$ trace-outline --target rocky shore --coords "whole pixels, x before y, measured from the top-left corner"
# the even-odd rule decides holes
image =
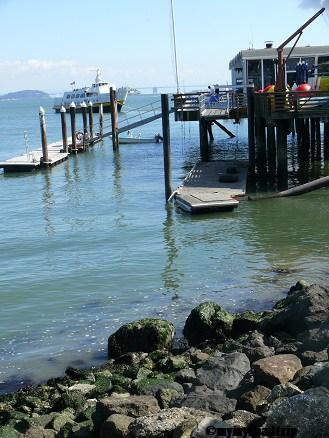
[[[55,437],[146,438],[226,436],[297,436],[301,438],[329,437],[329,288],[299,282],[288,291],[287,297],[277,303],[271,311],[256,313],[250,311],[233,315],[214,302],[203,303],[193,309],[186,321],[183,332],[185,338],[176,339],[174,325],[166,320],[146,319],[126,324],[108,338],[108,360],[102,367],[84,370],[68,367],[64,377],[49,380],[46,384],[25,388],[15,393],[0,397],[0,437],[51,438]]]

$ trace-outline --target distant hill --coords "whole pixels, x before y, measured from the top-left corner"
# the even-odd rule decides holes
[[[0,96],[0,100],[16,99],[35,98],[49,98],[50,96],[46,93],[42,91],[36,90],[20,90],[22,91],[18,91],[5,94]]]

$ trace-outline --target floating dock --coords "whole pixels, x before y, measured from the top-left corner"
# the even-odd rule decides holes
[[[196,213],[214,211],[223,211],[232,210],[239,205],[239,197],[246,196],[246,191],[248,167],[248,160],[218,160],[207,162],[198,162],[189,173],[185,179],[182,186],[178,189],[175,198],[176,204],[182,209],[190,213]]]
[[[67,159],[69,155],[69,153],[62,152],[63,144],[61,141],[57,141],[48,145],[48,162],[42,162],[43,153],[42,149],[31,150],[26,153],[9,159],[4,161],[0,162],[0,168],[4,168],[4,172],[13,172],[30,171],[42,167],[48,167],[56,165]]]

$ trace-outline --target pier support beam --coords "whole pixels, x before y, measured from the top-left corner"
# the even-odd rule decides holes
[[[165,195],[166,200],[167,202],[172,193],[172,179],[171,156],[170,131],[169,112],[169,102],[167,94],[161,94],[162,121],[163,141],[163,149],[164,169]]]
[[[209,136],[209,141],[212,142],[214,141],[214,138],[212,130],[212,122],[208,122],[207,127],[208,132]]]
[[[267,143],[267,153],[268,167],[270,175],[273,176],[276,174],[276,146],[275,131],[275,127],[273,126],[268,126],[267,129],[266,141]]]
[[[204,161],[209,161],[209,146],[207,128],[207,124],[208,122],[203,118],[201,118],[199,122],[200,145],[200,152],[201,160]]]
[[[91,142],[93,142],[94,136],[94,131],[93,133],[94,128],[93,115],[93,106],[92,102],[89,102],[88,106],[88,110],[89,126],[89,133]]]
[[[315,157],[315,120],[312,118],[311,117],[310,124],[310,147],[311,161],[314,161]]]
[[[64,106],[61,106],[60,110],[61,120],[62,137],[63,145],[63,152],[68,153],[68,149],[67,132],[66,114],[66,110]]]
[[[325,121],[323,125],[323,144],[324,160],[329,160],[329,121]]]
[[[115,151],[117,150],[119,146],[118,131],[118,118],[117,105],[116,96],[116,92],[111,86],[110,90],[111,114],[112,135],[112,140],[113,150]]]
[[[288,171],[287,148],[287,141],[286,124],[286,120],[278,120],[277,123],[276,133],[277,147],[277,166],[278,186],[279,190],[287,189],[288,185]]]
[[[256,156],[257,168],[257,172],[261,178],[262,177],[266,176],[266,136],[265,123],[265,119],[261,118],[257,118],[255,122],[256,142],[256,147],[257,151]]]
[[[71,131],[72,141],[70,151],[73,152],[77,153],[76,140],[76,114],[75,109],[76,111],[76,106],[74,102],[73,101],[70,105],[70,115],[71,127]]]
[[[247,91],[247,100],[248,122],[248,141],[249,163],[249,173],[254,176],[255,170],[255,113],[254,90],[254,86],[248,86]]]
[[[320,124],[320,120],[318,119],[316,119],[315,124],[315,131],[316,149],[316,159],[317,161],[321,161],[321,137]]]
[[[39,164],[46,164],[49,162],[48,153],[48,148],[46,131],[45,112],[44,108],[40,106],[39,113],[40,127],[41,131],[41,135],[42,149],[43,155],[41,159],[41,163]]]

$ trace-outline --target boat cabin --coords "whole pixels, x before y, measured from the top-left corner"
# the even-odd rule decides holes
[[[261,49],[249,49],[240,51],[229,63],[229,68],[231,71],[232,85],[244,87],[247,84],[254,83],[256,89],[262,89],[268,85],[276,83],[277,48],[273,48],[272,42],[266,42],[265,48]],[[329,83],[326,77],[329,79],[329,46],[306,46],[304,47],[295,47],[287,61],[285,69],[286,82],[291,88],[296,81],[296,72],[298,65],[304,65],[307,72],[308,82],[315,88],[321,89],[326,83],[325,89],[329,89]],[[286,58],[290,52],[291,46],[284,48],[284,57]],[[322,76],[323,80],[319,81]]]

